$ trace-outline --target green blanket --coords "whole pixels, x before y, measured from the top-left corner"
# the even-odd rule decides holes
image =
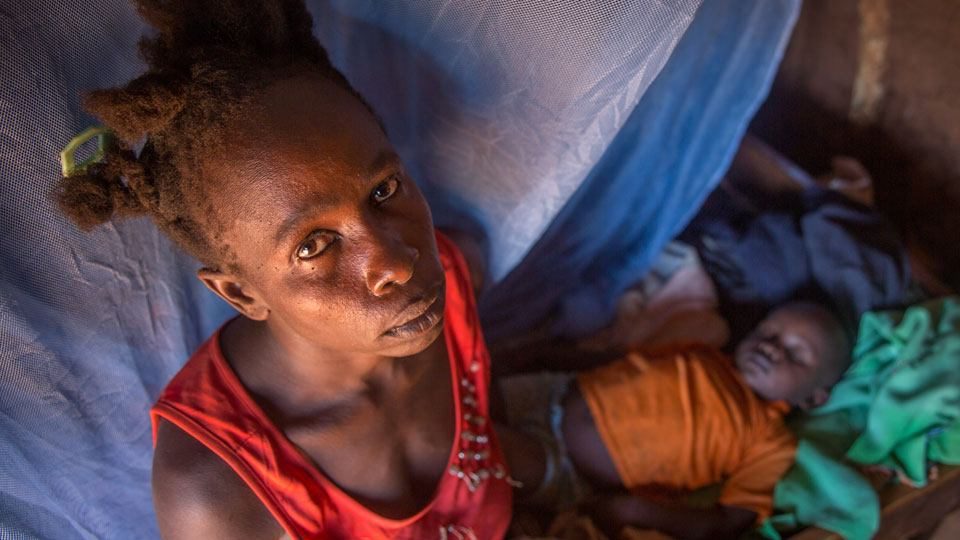
[[[913,306],[903,312],[869,312],[862,317],[851,366],[833,390],[826,405],[792,419],[791,426],[800,438],[795,465],[776,486],[774,497],[776,513],[759,531],[768,538],[780,538],[779,532],[812,525],[833,531],[853,540],[871,538],[879,526],[880,511],[878,497],[868,481],[857,469],[857,465],[878,465],[890,468],[920,487],[926,483],[928,462],[960,464],[960,298],[949,297]]]

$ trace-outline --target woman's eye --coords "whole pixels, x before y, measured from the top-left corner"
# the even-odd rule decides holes
[[[302,260],[310,259],[319,255],[325,251],[327,247],[334,242],[336,238],[334,234],[326,231],[318,231],[313,233],[303,242],[299,246],[297,250],[297,257]]]
[[[371,199],[376,203],[382,203],[394,195],[399,187],[400,181],[397,175],[394,175],[377,185],[371,193]]]

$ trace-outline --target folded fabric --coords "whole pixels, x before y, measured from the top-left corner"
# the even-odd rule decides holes
[[[719,314],[719,302],[714,284],[704,269],[696,250],[691,246],[674,240],[666,246],[647,275],[623,294],[618,302],[615,319],[610,326],[578,342],[578,346],[588,350],[646,350],[676,343],[698,343],[722,349],[726,343],[729,332],[726,321]]]
[[[930,463],[960,464],[960,298],[949,297],[914,306],[902,312],[871,312],[863,315],[850,369],[833,389],[829,402],[790,423],[800,439],[794,466],[776,487],[773,501],[778,514],[769,520],[762,531],[768,538],[779,538],[777,530],[789,530],[800,526],[815,525],[838,533],[849,539],[871,538],[879,526],[879,499],[867,478],[858,472],[856,466],[884,466],[916,486],[925,486]]]
[[[955,297],[911,308],[901,315],[868,313],[863,319],[855,353],[859,361],[849,375],[852,380],[864,380],[854,392],[864,392],[863,399],[872,399],[863,432],[846,454],[849,460],[864,464],[885,465],[902,473],[913,483],[920,486],[925,484],[927,477],[926,459],[934,456],[939,463],[960,464],[960,445],[956,444],[960,433],[960,312],[960,304]],[[884,381],[879,385],[872,385],[878,378]]]
[[[720,211],[704,211],[684,235],[699,248],[706,270],[715,281],[721,297],[723,315],[730,320],[734,341],[755,325],[770,308],[795,298],[830,302],[853,334],[860,315],[866,311],[900,306],[909,299],[910,273],[906,254],[893,227],[874,209],[855,202],[836,192],[813,186],[805,190],[795,206],[754,215],[730,202],[719,201]]]

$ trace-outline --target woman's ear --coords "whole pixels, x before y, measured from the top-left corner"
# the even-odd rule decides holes
[[[248,318],[260,321],[265,320],[269,314],[269,309],[259,298],[234,275],[204,267],[197,271],[198,278],[212,291]]]
[[[818,388],[808,397],[799,404],[799,407],[803,410],[810,410],[823,405],[828,401],[830,394],[830,390],[826,388]]]

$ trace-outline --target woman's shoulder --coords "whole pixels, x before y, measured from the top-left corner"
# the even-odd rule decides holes
[[[442,258],[445,253],[468,276],[471,283],[471,289],[475,295],[481,291],[486,280],[486,256],[481,243],[476,237],[464,232],[454,229],[436,230],[438,245]]]
[[[152,488],[157,517],[162,537],[166,539],[211,538],[279,538],[284,532],[257,497],[237,474],[221,459],[199,441],[169,422],[161,421],[158,429],[152,476]]]

